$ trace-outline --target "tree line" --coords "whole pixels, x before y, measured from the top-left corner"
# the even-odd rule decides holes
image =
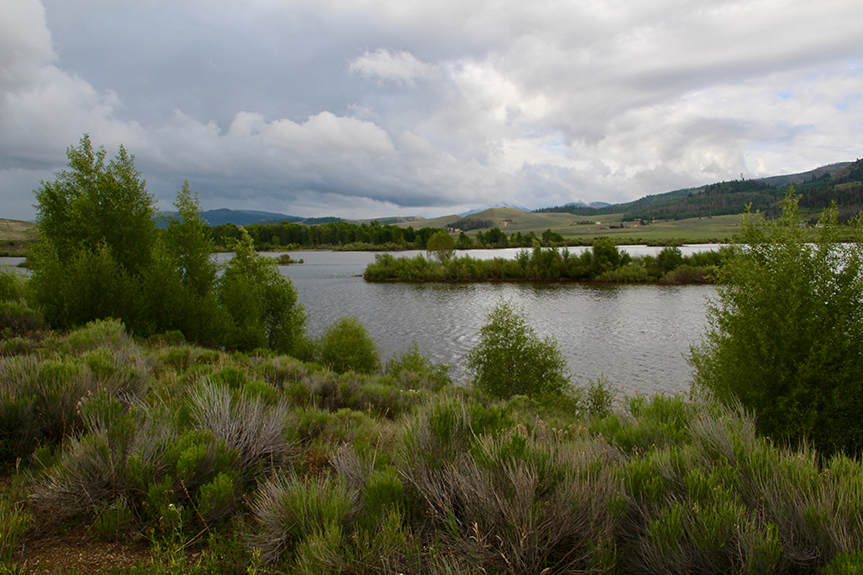
[[[588,281],[611,282],[657,282],[675,284],[710,283],[724,259],[723,250],[702,252],[684,256],[678,247],[666,247],[656,256],[642,256],[634,258],[622,251],[608,238],[595,238],[591,248],[577,255],[564,248],[542,248],[539,244],[531,249],[521,249],[514,259],[498,257],[486,260],[454,255],[454,247],[435,241],[442,237],[436,234],[429,242],[428,257],[421,255],[397,258],[391,254],[376,254],[375,260],[366,267],[364,278],[368,281],[445,282],[498,281]]]
[[[382,225],[377,222],[358,224],[340,221],[314,225],[284,222],[276,224],[255,224],[242,227],[252,239],[257,250],[266,251],[309,249],[382,249],[391,250],[426,249],[429,239],[442,230],[438,228],[426,227],[415,229],[411,226],[403,228],[393,224]],[[547,230],[539,236],[533,232],[507,234],[496,227],[492,227],[487,232],[478,231],[473,239],[461,230],[455,243],[458,249],[504,248],[511,247],[531,247],[536,244],[545,246],[560,245],[566,242],[561,234]],[[238,241],[244,232],[237,226],[230,223],[209,227],[209,235],[215,247],[226,249],[232,241]]]

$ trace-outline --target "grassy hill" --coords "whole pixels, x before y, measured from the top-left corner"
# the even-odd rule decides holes
[[[35,223],[23,221],[6,219],[0,218],[0,256],[22,256],[26,254],[26,250],[28,245],[35,241],[38,236],[38,229]]]
[[[682,219],[740,214],[748,208],[759,210],[769,215],[778,211],[778,203],[784,195],[788,186],[794,185],[801,198],[800,205],[803,212],[818,213],[835,201],[840,209],[840,219],[848,220],[863,210],[863,161],[836,163],[803,173],[750,180],[735,180],[647,196],[636,201],[594,210],[585,207],[565,206],[546,208],[538,211],[545,213],[568,213],[585,217],[604,216],[619,212],[622,220],[649,219]]]

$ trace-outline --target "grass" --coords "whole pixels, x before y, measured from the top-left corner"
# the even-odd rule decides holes
[[[99,322],[71,333],[33,339],[24,354],[0,357],[0,371],[18,376],[0,379],[0,407],[34,435],[6,460],[0,498],[0,550],[4,569],[20,569],[25,550],[68,529],[84,530],[100,540],[146,542],[151,556],[118,573],[674,573],[852,573],[859,567],[863,536],[863,463],[840,455],[821,465],[811,449],[788,450],[757,434],[749,413],[679,396],[633,397],[611,409],[599,383],[567,402],[521,396],[499,401],[450,383],[443,368],[431,364],[413,348],[374,374],[335,373],[319,365],[269,353],[235,354],[197,348],[171,337],[135,342],[116,322]],[[13,411],[33,398],[43,408]]]

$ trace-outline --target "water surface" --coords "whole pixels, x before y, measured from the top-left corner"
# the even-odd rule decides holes
[[[671,393],[688,390],[691,370],[686,361],[690,345],[698,342],[706,326],[705,302],[716,294],[714,286],[676,286],[568,283],[498,283],[442,284],[366,283],[361,276],[366,265],[374,260],[374,253],[352,252],[295,252],[293,258],[303,258],[306,263],[280,267],[290,277],[309,316],[308,331],[313,338],[341,316],[357,316],[378,343],[386,360],[417,342],[421,353],[436,362],[449,364],[457,382],[467,377],[463,363],[466,352],[478,342],[478,333],[489,311],[502,299],[509,299],[526,311],[530,323],[541,337],[555,337],[578,381],[584,382],[604,375],[615,388],[631,393]],[[514,256],[519,250],[477,250],[469,253],[477,257]],[[653,254],[660,249],[637,246],[638,250]],[[406,251],[396,255],[413,255]]]

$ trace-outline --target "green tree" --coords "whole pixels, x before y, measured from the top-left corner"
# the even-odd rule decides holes
[[[707,390],[726,403],[737,401],[755,413],[758,429],[762,433],[798,444],[807,440],[825,455],[839,450],[857,454],[863,446],[863,245],[863,223],[856,221],[857,244],[840,244],[836,208],[827,209],[820,219],[815,242],[800,225],[798,202],[792,191],[782,202],[782,215],[770,222],[758,214],[745,214],[731,256],[719,272],[719,298],[707,307],[710,327],[701,344],[692,348],[690,361],[694,368],[694,389]]]
[[[343,373],[350,370],[362,373],[374,373],[380,370],[381,364],[379,351],[375,342],[359,319],[355,317],[343,317],[327,328],[318,340],[317,349],[320,362],[338,373]]]
[[[188,340],[207,345],[221,345],[227,317],[216,298],[216,280],[218,267],[212,256],[214,247],[205,222],[200,216],[200,207],[197,195],[192,193],[187,180],[178,193],[175,203],[176,213],[167,218],[167,228],[154,246],[151,265],[146,274],[147,291],[150,305],[149,315],[156,323],[156,331],[180,330]]]
[[[248,350],[265,347],[297,356],[305,353],[305,332],[306,316],[302,306],[298,301],[296,290],[290,280],[279,272],[275,260],[262,256],[255,251],[252,237],[243,229],[240,240],[229,241],[229,246],[235,253],[226,266],[224,272],[217,285],[218,300],[228,314],[228,327],[225,336],[227,346],[235,349]]]
[[[675,246],[667,246],[662,249],[657,257],[657,263],[663,273],[667,273],[677,268],[684,263],[684,259],[681,250]]]
[[[139,273],[148,262],[156,230],[154,216],[153,199],[146,189],[146,184],[134,166],[134,156],[129,155],[121,144],[117,156],[105,165],[106,150],[102,147],[95,151],[88,134],[84,134],[77,148],[68,147],[69,169],[57,173],[55,182],[42,182],[41,188],[36,191],[36,213],[42,240],[51,243],[62,261],[71,259],[83,250],[96,251],[102,243],[110,249],[112,256],[123,269],[132,274]]]
[[[442,263],[452,258],[455,252],[455,242],[449,233],[442,230],[433,234],[428,241],[426,247],[429,258],[433,257]]]
[[[457,249],[469,249],[473,247],[473,241],[466,233],[462,231],[459,235],[457,242]]]
[[[95,149],[86,133],[77,147],[68,147],[69,169],[57,173],[55,182],[44,182],[36,192],[36,212],[42,240],[31,252],[34,298],[43,310],[47,320],[56,327],[66,328],[104,317],[120,317],[132,330],[147,331],[149,322],[144,315],[142,274],[149,264],[156,235],[152,198],[134,165],[134,158],[121,146],[116,157],[106,164],[105,148]]]
[[[542,235],[542,241],[543,245],[549,246],[555,244],[560,244],[564,242],[563,236],[559,233],[553,232],[548,228]]]
[[[604,237],[594,239],[592,246],[592,274],[594,277],[627,264],[632,258],[626,253],[621,254],[618,248],[610,238]]]
[[[487,323],[480,330],[480,343],[467,353],[467,366],[474,375],[472,382],[477,388],[495,397],[504,398],[519,394],[536,396],[545,393],[560,394],[568,391],[570,380],[567,364],[554,338],[540,339],[527,322],[524,312],[509,301],[502,301],[487,315]]]

